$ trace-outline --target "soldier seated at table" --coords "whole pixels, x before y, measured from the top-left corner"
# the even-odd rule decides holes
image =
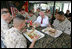
[[[27,42],[25,38],[22,33],[23,32],[25,31],[24,26],[25,28],[26,23],[25,25],[25,20],[23,19],[26,19],[22,16],[17,16],[15,19],[14,17],[13,24],[15,26],[10,29],[6,31],[5,38],[4,42],[7,48],[26,48],[27,46]],[[36,40],[38,39],[36,38],[34,38],[32,43],[31,44],[29,48],[33,48],[34,45]]]
[[[45,13],[41,11],[39,14],[41,15],[37,17],[37,19],[33,24],[37,25],[35,26],[38,27],[38,26],[45,27],[50,26],[50,25],[48,17],[44,14]]]
[[[54,23],[52,24],[54,28],[62,31],[65,33],[70,35],[71,33],[71,22],[64,16],[64,12],[61,11],[57,13],[56,18],[54,21]]]

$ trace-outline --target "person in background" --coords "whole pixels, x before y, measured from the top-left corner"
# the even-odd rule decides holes
[[[69,10],[67,10],[65,14],[65,16],[69,19],[67,20],[71,20],[71,14]]]
[[[30,11],[29,14],[30,17],[29,20],[32,20],[33,23],[36,19],[36,17],[33,12]]]
[[[54,21],[56,18],[55,19],[57,12],[58,14],[58,9],[56,9],[55,14],[52,14],[51,17],[50,21],[51,25],[52,25]]]
[[[27,19],[29,19],[30,18],[28,12],[25,11],[25,7],[23,5],[21,9],[20,8],[20,13]]]
[[[71,22],[64,16],[64,12],[61,11],[57,13],[56,18],[54,21],[54,23],[52,24],[54,28],[62,31],[65,33],[70,35],[71,33]]]
[[[46,9],[45,14],[47,17],[48,15],[48,9]]]
[[[52,16],[50,10],[46,9],[45,15],[48,16],[49,20],[50,20]]]
[[[25,18],[22,16],[16,16],[16,18],[14,18],[13,23],[14,27],[13,27],[10,29],[6,31],[5,38],[4,42],[7,48],[27,48],[27,42],[24,36],[23,35],[24,31],[25,33],[25,26],[26,26],[25,22]],[[38,38],[39,37],[36,38],[34,37],[33,41],[30,46],[29,48],[33,48],[33,47],[35,43]]]
[[[39,7],[35,13],[36,17],[40,16],[39,15],[40,9]]]
[[[48,10],[48,16],[51,20],[51,17],[52,15],[50,10]]]
[[[48,13],[48,9],[46,9],[45,13]]]
[[[23,9],[21,9],[20,12],[26,19],[29,19],[30,18],[28,13]]]
[[[58,9],[56,9],[55,14],[55,16],[58,12]]]
[[[41,11],[39,14],[41,15],[37,17],[37,19],[33,24],[37,25],[35,26],[38,27],[38,26],[45,27],[50,26],[49,22],[49,18],[46,16],[45,16],[44,12]]]
[[[55,18],[57,13],[58,13],[58,9],[56,9],[54,16]]]

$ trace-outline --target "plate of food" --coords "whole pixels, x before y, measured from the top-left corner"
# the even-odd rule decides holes
[[[33,41],[33,38],[38,36],[38,40],[44,37],[45,35],[42,33],[36,30],[27,30],[27,32],[23,33],[27,39],[31,42]]]
[[[44,29],[41,31],[55,38],[60,36],[62,33],[62,31],[54,29],[55,28],[48,27]]]

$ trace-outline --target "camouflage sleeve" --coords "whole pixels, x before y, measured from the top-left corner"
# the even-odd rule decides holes
[[[71,33],[71,23],[69,23],[71,22],[67,23],[65,28],[64,33],[66,33],[70,35]]]

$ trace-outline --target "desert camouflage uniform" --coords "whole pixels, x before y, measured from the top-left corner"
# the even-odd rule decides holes
[[[54,28],[55,28],[64,32],[65,33],[70,35],[71,33],[71,23],[67,18],[62,22],[58,21],[60,20],[55,19],[53,24]]]
[[[12,27],[12,28],[7,31],[6,30],[5,38],[4,42],[7,48],[26,48],[27,46],[26,40],[19,30],[15,29],[17,28]]]

